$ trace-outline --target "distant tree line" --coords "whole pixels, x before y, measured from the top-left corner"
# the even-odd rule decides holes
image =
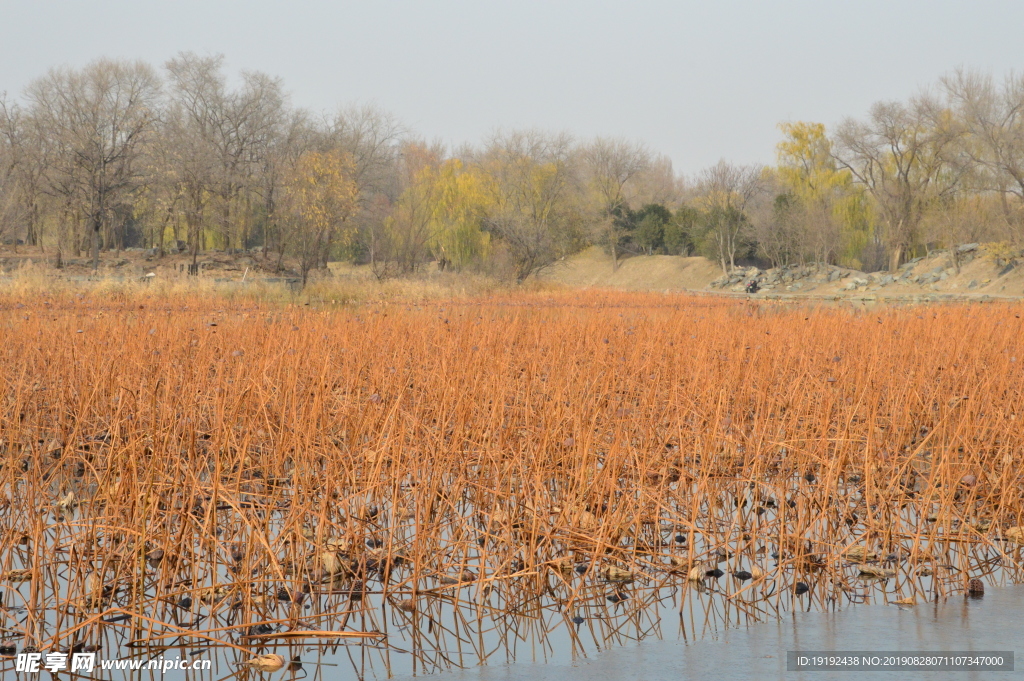
[[[281,269],[290,258],[305,278],[335,259],[368,264],[379,278],[408,274],[426,265],[483,272],[519,280],[591,244],[605,248],[615,266],[631,254],[705,255],[727,270],[746,258],[760,258],[776,265],[819,260],[868,270],[891,268],[926,250],[971,241],[999,241],[1018,248],[1024,235],[1024,77],[1011,76],[999,83],[983,73],[960,71],[941,79],[933,90],[900,102],[879,102],[861,119],[846,119],[830,135],[821,123],[782,123],[777,166],[739,166],[722,161],[686,180],[675,175],[670,161],[639,143],[611,137],[585,140],[533,130],[499,131],[478,146],[452,150],[421,140],[386,111],[372,106],[344,108],[327,116],[291,106],[280,80],[255,71],[229,79],[221,58],[182,53],[158,70],[144,63],[101,59],[81,69],[57,68],[30,84],[18,99],[0,95],[0,239],[53,255],[57,265],[86,253],[97,267],[100,251],[139,247],[189,253],[194,262],[206,250],[260,251],[265,267]]]

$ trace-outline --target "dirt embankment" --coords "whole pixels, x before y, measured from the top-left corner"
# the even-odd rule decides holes
[[[611,258],[598,247],[592,247],[582,252],[557,262],[540,273],[539,279],[574,288],[611,288],[629,290],[664,290],[675,291],[704,289],[721,274],[721,268],[704,257],[686,257],[661,255],[632,257],[621,260],[617,269],[612,267]]]
[[[757,295],[763,297],[848,297],[873,299],[1007,297],[1024,297],[1024,255],[975,244],[960,246],[958,270],[949,251],[937,251],[906,263],[896,273],[882,272],[866,273],[852,269],[820,264],[800,265],[764,270],[756,268],[739,268],[725,276],[718,265],[702,257],[652,256],[636,256],[621,261],[617,269],[612,267],[611,258],[595,247],[559,262],[540,275],[545,280],[572,287],[598,287],[637,290],[701,291],[743,295],[746,283],[755,278],[761,287]]]

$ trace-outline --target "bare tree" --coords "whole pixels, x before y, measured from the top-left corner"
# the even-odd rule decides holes
[[[1017,227],[1015,237],[1018,242],[1023,238],[1021,204],[1024,200],[1024,75],[1010,73],[1000,87],[996,86],[991,76],[977,71],[959,70],[941,79],[942,86],[958,118],[966,127],[966,134],[959,149],[964,159],[980,180],[981,189],[998,192],[1005,218]]]
[[[154,71],[144,63],[101,59],[80,70],[56,69],[31,84],[27,91],[32,115],[46,132],[53,149],[50,180],[50,187],[69,198],[73,195],[85,216],[92,238],[92,257],[94,269],[98,268],[101,233],[116,205],[138,187],[141,182],[139,160],[145,136],[152,128],[156,119],[160,83]]]
[[[279,80],[258,72],[242,73],[242,88],[233,91],[228,89],[222,70],[223,56],[200,57],[192,53],[183,53],[166,63],[173,95],[167,122],[178,150],[177,167],[186,200],[186,213],[194,264],[198,254],[206,214],[211,198],[215,198],[219,208],[218,231],[224,246],[229,249],[244,246],[248,236],[244,222],[232,214],[235,203],[245,190],[253,189],[261,183],[252,180],[254,174],[265,167],[271,149],[287,128],[287,104]]]
[[[170,100],[166,117],[166,138],[172,150],[168,155],[179,186],[187,229],[186,239],[192,250],[194,267],[196,265],[206,210],[215,188],[217,168],[217,151],[216,138],[220,127],[226,86],[221,71],[222,57],[200,58],[187,52],[167,62],[165,67],[169,74]]]
[[[0,238],[6,239],[10,238],[17,239],[17,227],[23,218],[21,209],[24,203],[21,198],[22,192],[16,173],[17,165],[14,154],[15,148],[8,142],[8,135],[4,134],[0,141],[4,142],[0,146]],[[0,96],[0,115],[4,115],[6,111],[4,99]]]
[[[619,250],[623,236],[622,229],[622,213],[629,208],[636,195],[638,180],[650,171],[653,165],[651,155],[645,145],[623,139],[599,137],[581,149],[587,181],[596,199],[597,207],[596,220],[601,237],[610,249],[614,271],[619,267]]]
[[[402,142],[409,132],[393,115],[374,105],[345,107],[338,111],[329,125],[328,134],[331,141],[351,156],[355,164],[355,180],[360,189],[360,201],[365,203],[373,200],[374,195],[384,194],[393,199],[397,198],[396,190],[398,186],[396,170]]]
[[[720,265],[726,273],[735,267],[735,261],[748,236],[750,226],[747,211],[753,207],[755,202],[766,195],[768,187],[763,166],[743,166],[730,164],[723,160],[699,173],[694,190],[698,203],[705,211],[705,234],[711,241]]]
[[[292,173],[303,154],[317,147],[317,132],[308,113],[303,110],[296,110],[289,114],[280,134],[271,140],[261,158],[258,181],[254,182],[251,188],[255,193],[261,205],[262,215],[262,255],[265,262],[271,249],[277,252],[276,272],[282,270],[285,255],[292,241],[293,231],[286,228],[289,220],[285,219],[289,207],[283,205],[285,180]]]
[[[952,162],[962,130],[945,110],[930,97],[923,95],[913,99],[907,105],[897,102],[879,102],[872,106],[866,121],[846,120],[840,125],[835,137],[834,155],[839,164],[850,171],[857,182],[863,185],[875,201],[884,222],[891,272],[898,268],[905,254],[916,241],[918,226],[930,202],[953,191],[959,183],[962,172],[957,164]]]
[[[485,220],[485,226],[507,246],[512,258],[515,279],[520,282],[549,265],[565,252],[565,246],[579,218],[578,206],[572,202],[576,183],[572,166],[572,140],[565,134],[550,135],[533,130],[527,131],[499,132],[492,137],[478,164],[489,180],[491,209]]]
[[[326,141],[352,156],[355,164],[355,179],[358,189],[358,209],[352,220],[359,230],[361,242],[373,268],[383,277],[388,270],[387,265],[377,267],[377,257],[388,249],[384,247],[387,236],[384,222],[389,212],[385,207],[396,203],[405,185],[402,176],[402,150],[408,131],[393,115],[374,105],[344,107],[338,110],[327,126]]]
[[[36,120],[14,102],[10,102],[4,96],[0,96],[0,186],[5,217],[6,231],[17,236],[18,224],[24,224],[25,240],[29,245],[43,247],[41,211],[42,207],[45,172],[48,162],[45,152],[47,148]]]
[[[783,192],[776,195],[774,201],[760,202],[751,213],[750,219],[752,236],[756,242],[759,252],[776,267],[787,265],[800,258],[805,244],[806,207],[797,197],[790,193]]]

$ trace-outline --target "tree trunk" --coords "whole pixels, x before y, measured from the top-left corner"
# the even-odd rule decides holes
[[[901,261],[903,253],[903,245],[898,243],[894,248],[890,256],[890,265],[889,267],[890,273],[894,273],[898,271]]]
[[[38,232],[38,204],[34,200],[29,210],[27,244],[31,246],[38,246],[41,253],[43,250],[42,240]]]
[[[98,216],[93,218],[92,241],[92,250],[93,268],[94,272],[98,270],[99,262],[99,251],[100,239],[101,221]]]
[[[221,219],[222,225],[222,234],[225,242],[224,246],[226,253],[233,253],[233,245],[230,233],[230,203],[229,194],[225,193],[223,197],[222,215]]]
[[[327,229],[325,241],[321,255],[320,262],[317,263],[317,266],[322,266],[322,268],[327,269],[333,240],[333,229]]]

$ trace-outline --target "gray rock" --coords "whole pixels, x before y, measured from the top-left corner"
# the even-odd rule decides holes
[[[976,280],[971,280],[968,286],[968,289],[974,289],[978,287],[978,281]]]
[[[841,278],[842,274],[840,270],[836,269],[831,272],[828,276],[828,281],[831,282],[837,281]]]
[[[957,251],[960,253],[968,253],[974,251],[978,249],[979,245],[978,243],[971,243],[967,244],[963,244],[957,247]]]

